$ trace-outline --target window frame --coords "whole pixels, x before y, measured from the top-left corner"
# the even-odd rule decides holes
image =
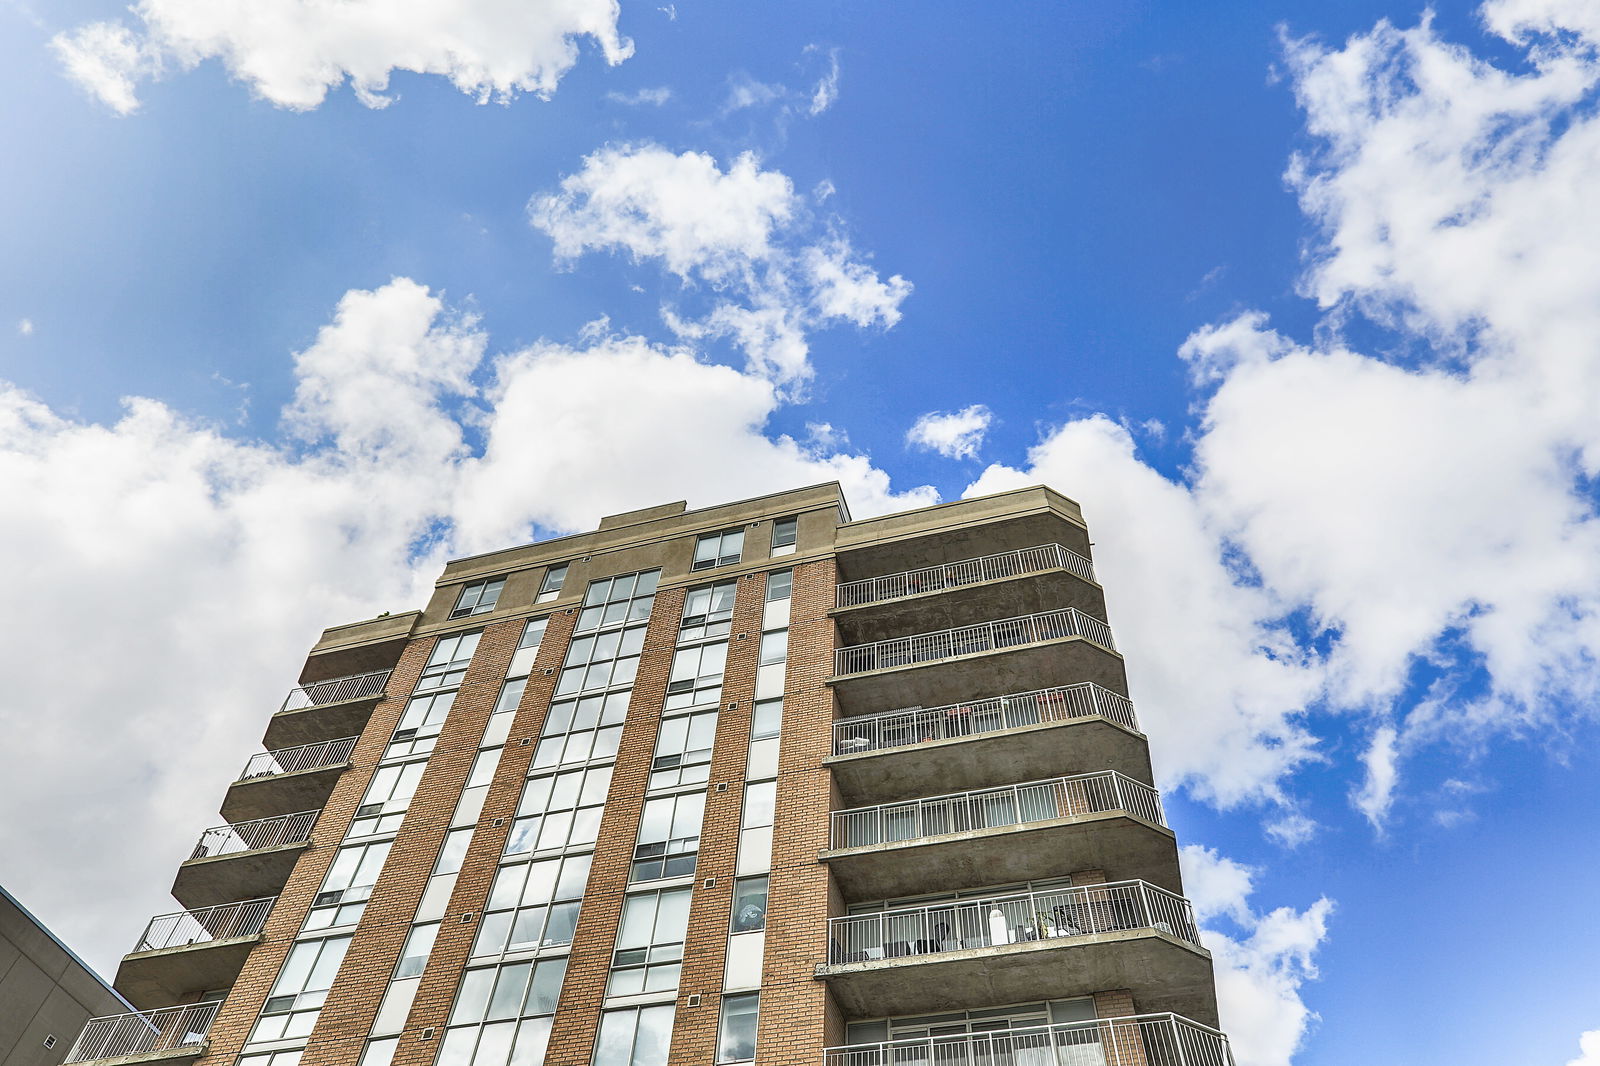
[[[496,577],[469,583],[463,586],[448,617],[450,620],[490,613],[495,609],[506,582],[506,577]]]

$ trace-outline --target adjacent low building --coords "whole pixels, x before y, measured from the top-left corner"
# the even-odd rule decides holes
[[[91,1017],[120,1013],[130,1009],[115,992],[5,889],[0,887],[0,1066],[60,1066],[79,1032]]]

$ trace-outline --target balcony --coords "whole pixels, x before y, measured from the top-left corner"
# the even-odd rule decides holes
[[[275,898],[269,897],[153,917],[133,951],[122,960],[114,985],[135,1007],[171,1003],[198,991],[230,987],[238,976],[252,947],[257,943]]]
[[[1201,946],[1189,901],[1141,880],[987,898],[978,898],[829,919],[829,964],[817,968],[847,1016],[872,1016],[925,1014],[1042,999],[1073,998],[1109,988],[1136,988],[1142,1005],[1156,1011],[1172,1011],[1216,1022],[1210,955]]]
[[[278,893],[286,882],[301,851],[308,846],[310,833],[320,811],[305,811],[206,829],[189,860],[181,864],[171,893],[188,909],[199,909],[243,899],[254,899]]]
[[[1128,697],[1088,682],[929,708],[913,708],[836,721],[833,728],[833,754],[825,760],[848,803],[898,799],[926,792],[932,787],[967,789],[1012,777],[1040,778],[1059,773],[1103,768],[1117,770],[1142,781],[1152,778],[1147,747]]]
[[[914,703],[935,704],[983,698],[987,694],[1003,690],[1020,675],[1052,686],[1091,681],[1114,691],[1127,691],[1122,662],[1107,624],[1072,607],[838,648],[835,653],[835,676],[830,680],[847,715],[864,715]]]
[[[1086,869],[1108,870],[1181,891],[1175,837],[1165,826],[1157,790],[1112,770],[832,812],[830,849],[819,856],[830,864],[847,901],[882,899],[927,892],[929,869],[938,869],[940,885],[953,890],[996,883],[1038,880]]]
[[[1130,1016],[1082,1022],[836,1047],[824,1050],[823,1066],[1235,1066],[1227,1038],[1219,1031],[1174,1013]]]
[[[359,734],[364,728],[374,706],[383,696],[391,671],[387,669],[329,679],[295,687],[269,722],[263,744],[269,749],[292,747]]]
[[[348,737],[256,754],[250,759],[240,777],[229,789],[223,801],[221,812],[230,822],[252,820],[320,806],[325,803],[340,775],[348,767],[350,754],[358,738]]]
[[[845,582],[837,586],[835,616],[843,642],[854,644],[886,639],[930,626],[957,627],[1000,616],[1039,612],[1074,607],[1093,614],[1105,614],[1104,599],[1089,559],[1060,544],[1050,543]]]
[[[190,1059],[200,1056],[206,1049],[208,1032],[220,1005],[221,1000],[90,1019],[64,1060],[66,1064],[94,1061],[113,1063]]]

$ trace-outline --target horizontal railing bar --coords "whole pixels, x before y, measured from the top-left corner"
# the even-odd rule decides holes
[[[904,1064],[947,1066],[1030,1061],[1080,1061],[1068,1048],[1099,1048],[1099,1060],[1108,1063],[1140,1063],[1144,1066],[1234,1066],[1228,1038],[1217,1030],[1173,1013],[1116,1017],[1094,1020],[824,1048],[823,1066],[898,1066]]]
[[[348,737],[258,753],[251,757],[238,780],[245,781],[267,776],[273,776],[335,766],[347,761],[358,737]]]
[[[1082,637],[1114,651],[1115,645],[1108,625],[1074,608],[1058,610],[1014,617],[945,630],[923,633],[835,649],[835,674],[845,675],[928,662],[1071,637]]]
[[[1051,543],[895,573],[840,583],[836,591],[836,607],[846,608],[945,590],[971,584],[1057,569],[1065,569],[1087,581],[1095,581],[1093,566],[1089,559],[1058,543]]]
[[[833,727],[833,754],[844,755],[913,745],[927,741],[984,735],[1041,723],[1102,716],[1135,731],[1139,731],[1131,699],[1089,681],[1076,684],[1005,695],[929,708],[907,708],[836,721]]]
[[[280,707],[280,712],[381,695],[392,671],[380,670],[315,682],[293,688]]]
[[[260,933],[276,897],[265,898],[221,904],[211,907],[159,915],[152,918],[134,949],[134,953],[256,935]]]
[[[210,828],[202,833],[190,860],[299,843],[308,840],[311,829],[320,811],[315,810],[281,815]]]
[[[220,1000],[89,1019],[63,1062],[71,1063],[204,1046],[211,1025],[221,1004]]]

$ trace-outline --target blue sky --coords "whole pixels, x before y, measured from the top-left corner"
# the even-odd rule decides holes
[[[0,785],[0,803],[20,813],[47,799],[60,822],[9,816],[0,830],[9,888],[107,973],[149,915],[172,907],[160,892],[321,626],[420,603],[443,557],[590,525],[602,514],[681,496],[699,505],[837,476],[861,515],[1043,480],[1083,502],[1196,901],[1203,910],[1241,1063],[1599,1063],[1599,989],[1600,926],[1584,907],[1597,862],[1600,599],[1600,348],[1600,17],[1550,0],[1435,5],[1092,2],[1009,6],[683,3],[463,4],[480,22],[452,25],[449,5],[414,4],[410,24],[363,2],[359,33],[332,24],[313,4],[0,2],[0,137],[0,465],[0,542],[19,563],[0,661],[17,683],[3,713],[24,767]]]

